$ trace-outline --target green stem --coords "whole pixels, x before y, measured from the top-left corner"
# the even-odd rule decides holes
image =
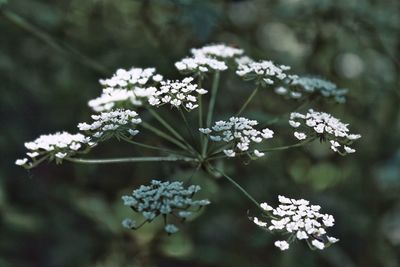
[[[237,113],[236,116],[242,115],[241,114],[252,100],[257,93],[259,89],[258,85],[253,91],[249,97],[247,99],[240,109]]]
[[[156,119],[169,131],[178,139],[183,142],[183,143],[186,147],[186,149],[188,149],[194,153],[196,153],[196,151],[181,135],[176,131],[174,129],[170,124],[166,121],[156,112],[153,109],[149,108],[148,110],[152,116]]]
[[[211,169],[220,174],[236,187],[238,189],[252,202],[259,208],[260,208],[260,205],[247,191],[234,180],[223,172],[222,171],[215,168],[211,166],[210,167]]]
[[[189,157],[167,156],[169,157],[134,157],[122,158],[100,159],[94,159],[72,158],[68,158],[64,159],[75,163],[90,164],[104,164],[115,163],[136,162],[159,162],[180,161],[193,162],[197,162],[197,159]]]
[[[156,150],[168,153],[177,155],[181,155],[186,156],[186,155],[181,153],[181,152],[173,150],[168,149],[163,147],[158,147],[149,145],[134,141],[131,140],[127,137],[126,136],[122,137],[123,140],[134,145],[136,145],[140,147],[148,148],[149,149]]]
[[[149,124],[145,122],[142,122],[141,125],[144,128],[154,133],[160,137],[176,145],[184,150],[187,150],[187,147],[183,144],[174,138],[163,132],[157,128],[152,126]]]
[[[203,114],[202,99],[202,95],[199,95],[198,98],[198,102],[199,106],[198,108],[199,124],[199,128],[203,128]],[[202,82],[202,78],[200,77],[199,76],[198,83],[198,88],[201,89]],[[200,132],[200,137],[202,137],[201,133]]]
[[[216,100],[219,84],[220,76],[220,72],[218,71],[216,71],[214,75],[214,77],[211,90],[211,95],[210,102],[208,108],[206,124],[206,125],[208,129],[211,125],[214,110],[215,106]],[[207,150],[209,140],[206,137],[205,142],[202,151],[202,156],[205,157]]]
[[[293,148],[302,146],[311,142],[315,140],[317,138],[311,138],[301,142],[291,145],[275,147],[260,150],[260,152],[267,152],[276,151],[285,150]],[[227,158],[227,156],[225,155],[220,155],[222,156],[217,156],[208,158],[208,160],[213,160],[221,158]],[[236,153],[236,156],[247,154],[249,152],[245,151],[247,152]],[[220,150],[219,152],[221,152]]]
[[[186,117],[182,109],[180,108],[179,107],[179,111],[183,120],[185,124],[185,126],[188,132],[192,142],[195,143],[195,140],[192,132],[189,125]]]

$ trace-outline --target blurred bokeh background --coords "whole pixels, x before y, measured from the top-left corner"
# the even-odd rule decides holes
[[[0,267],[47,267],[70,266],[76,267],[153,266],[277,266],[395,267],[400,265],[400,2],[396,0],[268,0],[231,1],[205,0],[59,0],[0,0],[0,108],[1,112],[0,225]],[[24,153],[23,142],[35,139],[39,134],[65,130],[75,132],[77,123],[86,120],[91,115],[86,101],[99,95],[101,90],[98,79],[109,77],[118,68],[153,66],[168,78],[180,77],[172,64],[189,53],[189,49],[213,42],[222,42],[243,47],[250,56],[292,66],[293,71],[300,74],[315,74],[350,89],[347,104],[313,103],[312,107],[331,113],[349,123],[352,130],[364,135],[356,144],[357,153],[344,157],[334,154],[318,143],[299,149],[270,154],[266,159],[246,165],[233,161],[225,166],[226,170],[259,200],[274,203],[277,194],[312,200],[337,218],[334,234],[342,241],[323,252],[312,252],[300,241],[284,254],[273,246],[273,237],[258,228],[247,219],[247,210],[253,205],[224,180],[211,179],[201,172],[192,181],[203,186],[203,194],[214,202],[198,218],[182,227],[179,234],[169,237],[163,233],[161,224],[153,224],[133,233],[121,227],[121,220],[131,214],[123,205],[119,197],[152,178],[187,177],[192,170],[184,165],[158,163],[88,166],[44,164],[29,172],[15,166],[13,161]],[[224,86],[217,104],[218,117],[227,117],[242,104],[248,88],[230,74],[223,75]],[[265,91],[252,105],[248,116],[268,117],[287,112],[296,104]],[[112,156],[135,153],[135,149],[112,142],[101,147],[91,156]],[[283,144],[294,142],[290,128],[279,123],[271,126],[279,135],[275,142]]]

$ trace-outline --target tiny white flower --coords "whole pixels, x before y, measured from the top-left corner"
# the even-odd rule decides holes
[[[261,227],[266,227],[267,225],[267,223],[260,220],[256,217],[254,217],[253,220],[253,222],[257,225]]]
[[[315,247],[320,250],[323,250],[325,247],[324,243],[315,239],[311,241],[311,244]]]
[[[299,132],[294,132],[294,136],[299,140],[303,140],[307,138],[307,135],[305,133]]]
[[[328,242],[332,243],[332,244],[337,242],[340,240],[334,237],[327,236]]]
[[[353,153],[357,150],[351,148],[347,146],[344,146],[344,148],[347,154],[348,153]]]
[[[27,152],[27,155],[32,158],[34,158],[38,156],[40,154],[37,152]]]
[[[162,81],[163,77],[162,75],[158,74],[157,74],[152,77],[154,81],[158,82]]]
[[[279,195],[278,198],[279,202],[283,204],[292,204],[292,201],[288,198],[281,195]]]
[[[211,129],[207,128],[199,128],[199,131],[204,134],[210,134],[212,132]]]
[[[260,157],[259,158],[264,156],[266,154],[263,152],[261,152],[257,150],[254,150],[254,154],[256,157]]]
[[[223,150],[224,154],[229,157],[235,157],[236,155],[236,153],[232,150]]]
[[[55,154],[56,157],[62,159],[66,157],[67,155],[67,153],[66,153],[59,152]]]
[[[195,91],[201,95],[208,93],[208,91],[204,89],[200,88],[202,89],[198,89]]]
[[[302,124],[300,122],[292,121],[294,120],[289,120],[290,127],[291,125],[293,128],[297,128]]]
[[[262,209],[266,211],[270,211],[274,209],[271,207],[271,206],[264,202],[265,203],[261,203],[260,205]]]
[[[22,158],[24,159],[17,159],[15,162],[16,165],[20,166],[25,165],[28,161],[28,159],[26,158]]]
[[[284,95],[287,94],[288,90],[286,88],[282,87],[277,87],[276,89],[275,87],[275,91],[274,89],[275,93],[276,93],[280,95]]]
[[[307,233],[304,231],[298,231],[296,234],[297,239],[301,240],[303,239],[307,239],[308,237]]]
[[[128,131],[131,136],[134,136],[138,134],[140,132],[137,130],[129,129]]]
[[[286,241],[281,241],[277,240],[279,241],[275,241],[274,245],[279,248],[279,249],[283,251],[284,250],[290,249],[289,248],[289,243]]]

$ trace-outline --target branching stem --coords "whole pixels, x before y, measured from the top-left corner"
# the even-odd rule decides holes
[[[190,157],[172,156],[168,156],[166,157],[132,157],[122,158],[100,159],[95,159],[73,158],[68,158],[64,159],[75,163],[88,164],[105,164],[116,163],[137,162],[163,162],[178,161],[193,162],[197,162],[197,159]]]

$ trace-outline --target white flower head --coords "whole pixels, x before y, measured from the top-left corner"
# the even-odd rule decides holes
[[[25,143],[25,146],[28,150],[27,155],[31,158],[29,159],[25,158],[21,160],[17,160],[15,163],[18,165],[28,168],[32,168],[41,162],[45,159],[49,159],[51,160],[55,159],[58,164],[63,158],[75,155],[84,151],[81,151],[95,145],[96,144],[91,141],[90,137],[87,137],[80,133],[76,134],[72,134],[65,132],[58,132],[54,134],[42,135],[38,138],[33,141]]]
[[[98,97],[89,101],[88,104],[95,112],[99,112],[108,111],[114,108],[129,108],[133,106],[141,106],[146,103],[148,99],[155,91],[155,86],[163,79],[162,75],[156,73],[155,68],[132,68],[128,70],[122,69],[118,69],[111,78],[100,80],[100,83],[103,87],[102,94]]]
[[[243,54],[243,50],[222,44],[210,44],[212,45],[207,45],[201,48],[195,48],[191,49],[192,56],[183,59],[175,63],[175,67],[181,72],[185,74],[189,74],[193,73],[196,75],[202,76],[206,73],[214,71],[223,71],[228,69],[227,61],[235,58]]]
[[[134,190],[131,195],[127,195],[122,197],[124,205],[129,206],[133,211],[142,215],[146,222],[150,222],[160,215],[165,217],[167,220],[167,216],[178,217],[185,219],[187,218],[202,207],[209,205],[210,203],[207,199],[199,200],[194,200],[193,195],[200,190],[200,186],[192,185],[186,188],[184,187],[182,182],[163,182],[156,180],[152,180],[150,185],[141,185],[139,188]],[[178,231],[177,227],[170,224],[165,224],[165,230],[168,234],[172,234]]]
[[[239,64],[237,68],[236,74],[246,80],[257,80],[255,81],[263,86],[263,87],[274,84],[276,81],[280,81],[284,80],[287,76],[286,72],[291,67],[280,65],[281,66],[275,65],[272,61],[264,60],[257,62],[251,61]]]
[[[224,61],[221,61],[214,58],[212,58],[202,54],[199,54],[192,57],[183,58],[183,59],[175,63],[175,67],[181,72],[185,74],[195,73],[200,74],[209,72],[214,71],[223,71],[227,69],[228,69],[228,67]]]
[[[121,89],[125,88],[129,88],[135,86],[139,86],[139,87],[151,84],[158,82],[162,80],[162,76],[156,73],[156,68],[136,68],[134,67],[128,70],[123,69],[119,69],[115,72],[111,78],[104,79],[100,79],[100,84],[107,88]]]
[[[211,44],[204,46],[201,48],[195,48],[191,49],[191,52],[194,56],[203,55],[220,59],[226,59],[235,58],[240,56],[245,52],[241,49],[237,48],[223,44]]]
[[[334,225],[334,219],[332,215],[320,213],[321,206],[315,205],[310,205],[309,201],[302,199],[297,200],[288,198],[280,195],[278,198],[280,204],[275,209],[266,203],[262,203],[261,207],[266,213],[270,219],[262,222],[258,219],[252,218],[254,223],[272,232],[277,232],[289,236],[287,241],[277,240],[274,245],[283,250],[289,248],[289,244],[295,240],[304,240],[315,248],[324,249],[328,244],[332,244],[340,240],[326,235],[326,229]]]
[[[274,133],[273,131],[267,128],[263,129],[260,131],[253,127],[259,124],[256,120],[252,120],[242,117],[232,117],[227,121],[217,121],[211,128],[202,128],[198,130],[201,132],[207,134],[210,139],[215,142],[221,142],[230,143],[232,147],[223,151],[228,157],[235,157],[238,153],[249,152],[251,144],[263,142],[261,141],[272,138]],[[256,157],[260,157],[264,156],[264,153],[254,149],[253,153]]]
[[[135,129],[138,124],[142,122],[138,115],[135,111],[129,110],[116,109],[107,112],[103,112],[98,115],[92,115],[93,122],[91,124],[85,123],[79,123],[78,127],[81,131],[85,131],[89,135],[93,136],[96,141],[103,141],[115,135],[119,136],[120,133],[123,136],[129,137],[138,134],[138,130]]]
[[[359,139],[361,135],[349,133],[348,124],[343,124],[340,120],[325,112],[319,112],[309,109],[305,115],[295,112],[291,113],[289,123],[295,130],[294,135],[297,139],[302,140],[306,139],[308,137],[313,137],[318,138],[322,141],[326,140],[330,142],[332,150],[342,155],[344,155],[355,152],[355,149],[350,147],[354,140]]]
[[[276,88],[275,91],[278,94],[287,96],[291,98],[300,98],[305,95],[312,96],[316,96],[332,99],[338,103],[344,103],[346,99],[347,89],[338,88],[335,84],[326,80],[315,77],[300,77],[296,75],[289,75],[284,81],[286,84],[284,90]]]
[[[193,79],[192,77],[187,77],[180,81],[179,80],[173,81],[169,80],[161,82],[159,88],[155,92],[149,99],[149,104],[153,106],[159,106],[163,105],[168,104],[176,108],[183,108],[188,111],[192,110],[198,107],[197,100],[198,95],[203,94],[207,92],[206,90],[198,87],[198,85],[192,83]]]

